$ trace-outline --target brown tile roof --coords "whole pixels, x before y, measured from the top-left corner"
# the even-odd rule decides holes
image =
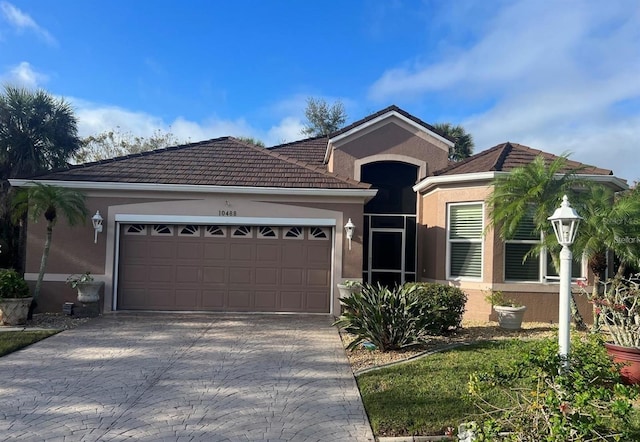
[[[332,174],[321,168],[310,166],[267,149],[246,144],[232,137],[226,137],[130,155],[72,167],[31,178],[39,180],[58,180],[81,181],[171,184],[295,188],[352,189],[368,189],[369,185]]]
[[[333,138],[369,121],[370,121],[391,111],[395,111],[407,118],[433,132],[455,143],[455,139],[443,134],[438,130],[429,124],[403,110],[395,105],[391,105],[386,108],[379,111],[353,123],[337,131],[330,134],[328,138]]]
[[[278,153],[314,166],[324,167],[324,159],[327,147],[328,137],[324,136],[322,137],[317,137],[274,146],[268,149],[271,151]]]
[[[545,160],[548,164],[559,157],[555,155],[515,143],[507,142],[495,146],[472,156],[461,162],[454,163],[445,168],[435,172],[434,175],[438,176],[443,175],[451,175],[497,171],[510,171],[517,167],[531,163],[536,157],[541,155]],[[567,170],[573,170],[580,169],[577,173],[582,174],[605,175],[614,175],[611,170],[603,169],[588,165],[572,160],[567,160]]]

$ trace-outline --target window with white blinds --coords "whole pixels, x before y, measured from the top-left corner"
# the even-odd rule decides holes
[[[482,259],[483,223],[484,216],[482,203],[465,203],[461,204],[448,204],[447,242],[448,260],[448,278],[482,278]]]

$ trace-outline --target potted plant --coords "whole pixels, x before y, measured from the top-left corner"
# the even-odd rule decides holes
[[[20,325],[26,323],[29,308],[33,299],[28,286],[24,279],[15,270],[9,269],[0,269],[0,324],[7,325]]]
[[[84,303],[99,302],[99,291],[103,284],[103,281],[95,281],[88,271],[81,275],[72,275],[67,278],[66,283],[72,288],[77,289],[78,294],[77,298],[79,302]]]
[[[342,283],[338,283],[337,286],[340,294],[340,298],[344,298],[348,297],[352,294],[359,291],[362,287],[362,283],[358,281],[352,280],[346,280]]]
[[[504,329],[513,330],[519,330],[523,321],[523,317],[527,307],[511,299],[506,297],[502,291],[498,291],[490,290],[488,294],[486,295],[485,300],[492,305],[493,309],[497,314],[499,326]]]
[[[635,384],[640,383],[640,283],[638,281],[639,274],[632,278],[628,279],[618,276],[604,283],[603,293],[595,296],[590,300],[594,305],[594,313],[599,324],[604,326],[608,332],[611,342],[604,343],[607,351],[615,362],[624,364],[621,369],[621,376],[625,382]],[[580,280],[577,286],[586,294],[586,284]]]

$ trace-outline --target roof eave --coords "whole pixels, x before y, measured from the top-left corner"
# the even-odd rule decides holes
[[[423,193],[438,185],[444,184],[465,183],[476,181],[490,181],[500,175],[506,175],[511,172],[506,171],[492,171],[488,172],[482,172],[461,174],[432,176],[428,177],[416,184],[413,188],[414,192]],[[612,175],[584,174],[578,174],[579,177],[593,182],[599,182],[605,184],[610,184],[618,188],[618,190],[627,190],[629,187],[626,181]],[[560,178],[564,174],[556,174],[556,178]]]
[[[176,184],[137,183],[115,182],[69,181],[57,180],[42,180],[10,179],[10,184],[15,187],[29,187],[36,183],[51,185],[80,190],[112,190],[135,191],[171,192],[204,193],[246,194],[259,195],[285,195],[308,196],[329,196],[342,197],[346,196],[372,198],[377,194],[377,189],[353,188],[346,189],[316,188],[260,187],[238,186],[198,185]]]

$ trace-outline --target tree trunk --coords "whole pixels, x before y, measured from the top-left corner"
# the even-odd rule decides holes
[[[53,223],[49,221],[47,225],[47,230],[45,243],[43,253],[41,259],[40,267],[39,272],[34,291],[32,303],[29,312],[28,319],[32,319],[33,311],[37,305],[37,301],[39,297],[48,258],[50,250],[52,237]]]
[[[573,291],[571,291],[570,296],[570,305],[571,315],[573,319],[576,329],[582,331],[586,331],[587,327],[581,314],[578,309],[575,299]]]

